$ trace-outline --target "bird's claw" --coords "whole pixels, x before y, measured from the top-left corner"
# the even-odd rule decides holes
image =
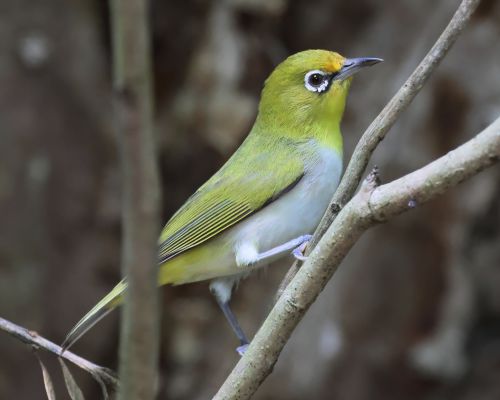
[[[249,345],[248,343],[240,345],[236,348],[236,352],[241,356],[243,356],[247,349],[248,349]]]
[[[293,256],[297,259],[301,261],[304,261],[308,258],[304,254],[306,248],[309,242],[312,237],[312,235],[305,235],[304,240],[301,244],[292,251]]]

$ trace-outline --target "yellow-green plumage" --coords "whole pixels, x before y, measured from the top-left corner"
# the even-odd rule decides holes
[[[250,135],[240,148],[217,173],[202,186],[180,209],[165,226],[160,236],[159,243],[160,248],[159,255],[161,261],[166,260],[184,251],[199,245],[220,233],[256,211],[275,198],[302,176],[304,169],[303,162],[296,153],[292,142],[284,138],[277,138],[267,135]],[[277,158],[271,157],[266,153],[255,153],[255,147],[268,148],[281,148]],[[279,155],[286,156],[287,168],[283,169],[274,168],[276,162],[285,161],[279,159]],[[240,165],[251,165],[252,169],[236,168]]]
[[[244,275],[250,269],[257,266],[255,255],[279,245],[301,234],[312,233],[338,183],[342,166],[342,140],[340,125],[351,78],[335,80],[335,75],[341,73],[347,60],[336,53],[320,50],[310,50],[292,55],[276,68],[267,80],[262,92],[257,119],[246,140],[220,170],[193,194],[166,224],[159,239],[159,284],[181,284],[200,280]],[[65,344],[70,345],[105,314],[119,303],[127,283],[122,281],[78,323],[68,335]],[[327,90],[314,92],[303,86],[309,72],[315,69],[331,79]]]

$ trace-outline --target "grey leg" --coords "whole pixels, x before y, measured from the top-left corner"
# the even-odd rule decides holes
[[[240,346],[235,350],[241,355],[243,355],[247,348],[249,344],[249,342],[246,336],[238,322],[236,318],[229,305],[229,302],[221,302],[217,299],[218,303],[233,331],[237,337],[240,342]]]
[[[307,243],[312,237],[312,235],[302,235],[283,244],[266,251],[259,254],[256,263],[264,260],[286,252],[292,251],[293,255],[297,258],[301,259],[301,253],[305,247]]]
[[[228,322],[239,341],[241,345],[235,350],[242,356],[249,344],[249,341],[244,333],[237,320],[229,305],[232,288],[235,283],[238,279],[224,278],[222,279],[217,279],[211,282],[210,287],[211,292],[213,293],[219,306],[224,314]]]

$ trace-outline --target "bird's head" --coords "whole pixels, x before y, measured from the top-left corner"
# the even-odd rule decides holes
[[[337,131],[344,111],[345,103],[352,77],[357,72],[364,67],[373,65],[382,61],[378,58],[345,58],[337,53],[324,50],[308,50],[294,54],[277,66],[266,81],[261,97],[257,122],[282,133],[306,138],[324,134],[333,130]]]

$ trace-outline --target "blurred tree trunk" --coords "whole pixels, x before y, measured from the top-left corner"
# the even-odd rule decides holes
[[[159,339],[157,277],[157,240],[159,233],[159,190],[156,149],[153,130],[153,110],[149,16],[149,1],[125,0],[111,0],[115,101],[116,117],[122,152],[123,184],[123,229],[122,274],[128,285],[126,292],[120,340],[120,379],[119,398],[123,400],[132,399],[153,400],[157,392]]]

